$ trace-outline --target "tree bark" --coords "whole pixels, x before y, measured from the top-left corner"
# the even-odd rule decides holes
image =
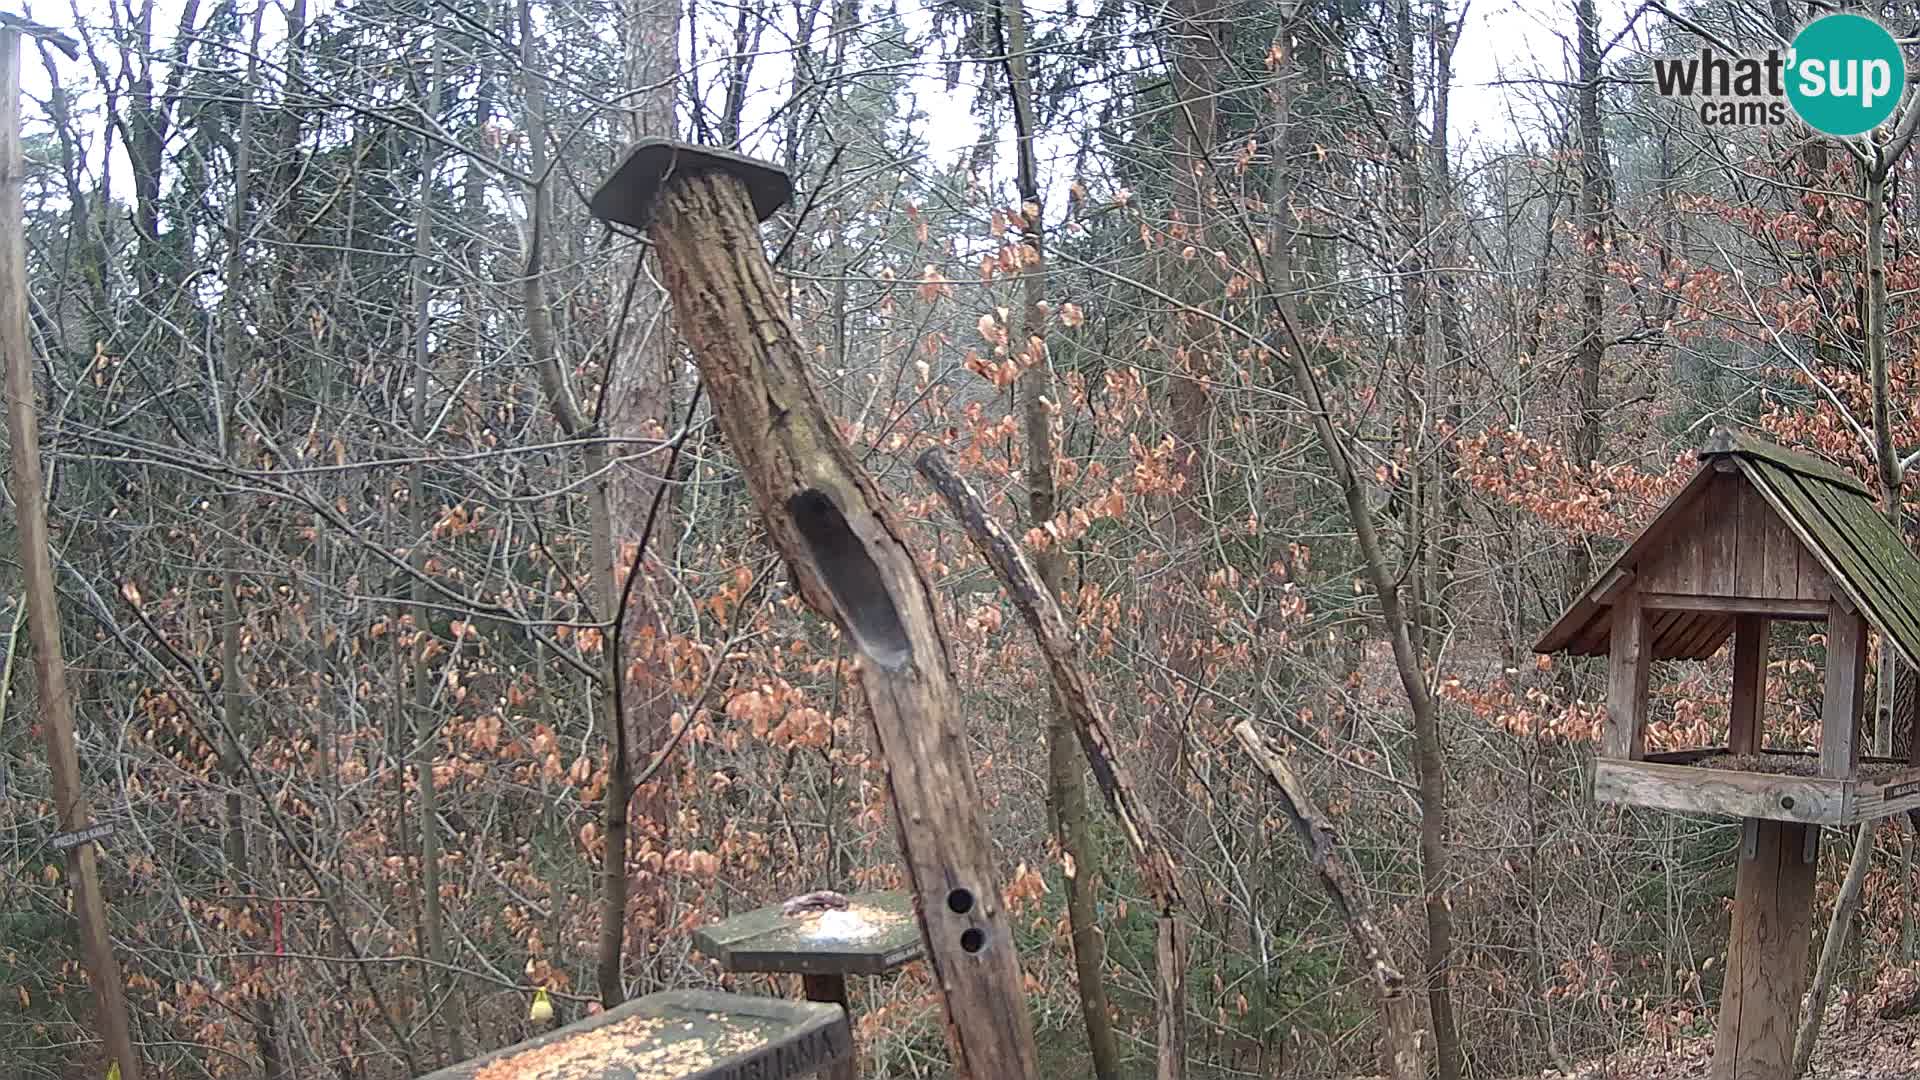
[[[934,984],[944,1000],[955,1073],[980,1080],[1036,1075],[1033,1034],[989,840],[978,816],[979,794],[967,751],[958,693],[931,589],[904,540],[905,524],[839,435],[806,374],[805,355],[762,250],[747,185],[728,173],[696,168],[677,170],[658,194],[650,227],[678,324],[691,347],[770,541],[788,565],[796,591],[815,610],[834,619],[858,651],[860,678],[871,708],[876,740],[890,767],[890,787],[904,860],[911,880]]]
[[[1579,286],[1579,316],[1575,358],[1578,375],[1575,404],[1578,413],[1572,441],[1573,466],[1580,469],[1590,469],[1599,458],[1602,434],[1601,374],[1606,348],[1604,337],[1604,298],[1605,282],[1603,186],[1605,177],[1605,154],[1600,112],[1601,61],[1595,0],[1575,0],[1578,82],[1576,93],[1576,122],[1580,147],[1580,187],[1576,221],[1583,255]],[[1568,588],[1576,593],[1589,586],[1593,571],[1591,555],[1584,542],[1576,542],[1569,558]]]
[[[19,550],[43,732],[47,742],[55,808],[62,831],[73,832],[90,826],[90,807],[81,784],[45,508],[28,318],[23,190],[26,174],[20,134],[20,31],[0,27],[0,252],[0,348],[6,367],[6,408]],[[74,909],[101,1036],[123,1080],[141,1080],[142,1060],[134,1044],[121,975],[109,934],[95,846],[86,841],[67,849],[68,875],[74,891]]]
[[[1052,406],[1056,399],[1050,356],[1045,345],[1045,229],[1034,142],[1037,126],[1027,42],[1026,14],[1022,0],[999,0],[1006,33],[1004,53],[1015,124],[1018,186],[1023,208],[1023,237],[1036,254],[1022,274],[1024,317],[1012,337],[1015,348],[1029,349],[1017,387],[1023,424],[1029,524],[1038,528],[1053,518],[1058,510]],[[1090,837],[1082,766],[1075,752],[1073,726],[1057,687],[1053,690],[1047,731],[1049,796],[1056,837],[1067,868],[1067,912],[1083,1022],[1086,1028],[1093,1075],[1099,1080],[1117,1080],[1121,1066],[1111,1017],[1103,969],[1103,937],[1097,924],[1094,893],[1100,877],[1100,856]],[[1059,598],[1065,575],[1065,555],[1055,546],[1035,554],[1036,570],[1048,596]]]
[[[602,802],[601,909],[595,978],[602,1007],[611,1010],[626,1000],[624,965],[629,898],[630,810],[633,792],[632,757],[620,708],[620,681],[624,676],[616,649],[619,591],[615,577],[606,442],[589,438],[582,453],[587,474],[596,478],[588,487],[590,577],[585,592],[594,615],[607,629],[595,681],[595,710],[608,751],[606,787]],[[582,438],[592,433],[558,355],[546,287],[545,242],[553,219],[544,68],[533,31],[531,0],[520,0],[518,16],[525,94],[525,119],[533,184],[527,195],[529,213],[525,271],[522,282],[530,352],[556,425],[569,437]]]
[[[631,306],[616,329],[601,423],[616,445],[605,486],[611,564],[597,573],[608,588],[621,590],[599,602],[610,609],[603,617],[613,620],[608,646],[620,722],[624,725],[630,771],[669,745],[674,710],[660,580],[675,563],[678,545],[674,496],[665,470],[669,456],[658,449],[622,461],[643,440],[663,439],[673,418],[676,354],[667,298],[645,266],[647,255],[638,249],[630,260]],[[625,79],[632,94],[628,133],[633,137],[673,136],[680,0],[626,0]],[[650,952],[671,919],[671,891],[644,857],[635,859],[634,896],[618,901],[636,935],[635,953]],[[677,808],[669,772],[632,792],[633,809],[626,817],[631,847],[642,853],[649,847],[665,856]],[[618,969],[620,941],[607,931],[620,923],[610,893],[603,909],[600,963]],[[625,595],[624,605],[615,605],[612,595]],[[638,576],[627,584],[622,573]]]
[[[1181,921],[1187,910],[1177,867],[1147,805],[1138,798],[1131,776],[1112,750],[1114,743],[1084,672],[1075,659],[1075,639],[1052,587],[1009,534],[988,516],[982,500],[936,449],[921,454],[917,469],[932,482],[981,554],[992,567],[1035,636],[1050,673],[1055,704],[1068,719],[1112,813],[1116,817],[1156,907],[1156,1013],[1158,1032],[1157,1076],[1162,1080],[1176,1080],[1183,1074],[1186,1057],[1184,1014],[1187,932]]]
[[[426,647],[433,634],[424,619],[416,628],[417,642],[410,666],[413,764],[417,791],[425,947],[429,961],[423,980],[429,1004],[437,1013],[439,996],[446,995],[445,1015],[440,1025],[452,1061],[467,1059],[464,999],[458,981],[452,976],[441,890],[442,838],[435,771],[441,726],[434,715],[432,658]],[[435,141],[423,138],[412,272],[413,334],[411,424],[415,438],[424,440],[429,434],[428,396],[431,389],[431,273],[433,209],[433,176],[438,156]],[[415,464],[409,471],[409,543],[416,572],[410,584],[416,618],[431,610],[427,581],[425,465]],[[437,115],[444,81],[442,46],[438,33],[434,38],[427,102],[428,116]]]

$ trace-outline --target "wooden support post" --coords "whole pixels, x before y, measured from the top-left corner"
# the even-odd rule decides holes
[[[645,229],[656,246],[665,286],[732,453],[741,468],[770,541],[784,558],[799,596],[841,627],[855,650],[879,748],[886,759],[902,855],[914,889],[933,985],[943,995],[955,1073],[980,1080],[1035,1077],[1036,1059],[1031,1019],[969,755],[959,697],[931,588],[905,543],[906,525],[842,438],[807,375],[807,358],[762,248],[757,228],[791,193],[785,173],[760,161],[662,139],[640,140],[589,203],[596,216]]]
[[[809,1001],[836,1004],[845,1012],[851,1025],[851,1013],[845,975],[837,973],[802,975],[804,997]],[[857,1056],[851,1053],[848,1057],[820,1073],[819,1080],[858,1080],[859,1073]]]
[[[1765,740],[1764,725],[1765,716],[1767,655],[1770,620],[1762,615],[1739,615],[1736,620],[1729,742],[1729,752],[1738,755],[1757,753],[1763,749]]]
[[[1744,823],[1755,839],[1752,856],[1741,850],[1721,1006],[1716,1028],[1711,1080],[1791,1080],[1797,1016],[1806,981],[1817,858],[1818,825],[1750,819]]]
[[[1858,760],[1858,738],[1862,713],[1867,645],[1867,626],[1865,618],[1849,604],[1836,596],[1830,603],[1826,634],[1825,680],[1822,709],[1821,774],[1827,777],[1846,779],[1852,777]]]
[[[1613,605],[1608,672],[1608,720],[1602,749],[1603,757],[1638,760],[1644,757],[1651,646],[1645,614],[1637,591],[1629,590],[1619,596]]]
[[[80,777],[44,502],[28,322],[22,193],[25,171],[20,136],[20,30],[10,25],[0,31],[0,200],[0,352],[4,352],[7,420],[12,470],[12,495],[17,514],[19,552],[39,698],[38,709],[47,746],[56,815],[63,833],[80,833],[91,826],[89,805]],[[95,1001],[95,1022],[111,1059],[118,1063],[121,1080],[140,1080],[143,1070],[132,1036],[121,976],[109,935],[94,842],[87,839],[68,848],[67,865],[84,959]]]

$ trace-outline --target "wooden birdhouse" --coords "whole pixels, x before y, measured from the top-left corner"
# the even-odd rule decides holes
[[[1920,770],[1911,762],[1864,756],[1861,744],[1869,627],[1913,666],[1920,658],[1920,566],[1861,482],[1826,462],[1739,434],[1716,430],[1700,453],[1701,468],[1588,590],[1579,596],[1536,644],[1537,652],[1608,657],[1607,719],[1592,778],[1595,801],[1742,818],[1741,861],[1713,1071],[1714,1080],[1787,1080],[1809,941],[1819,827],[1853,825],[1920,807]],[[1727,745],[1647,752],[1649,670],[1655,660],[1711,658],[1732,640],[1731,718]],[[1802,623],[1825,634],[1826,658],[1817,747],[1768,744],[1765,680],[1769,637],[1776,621]]]

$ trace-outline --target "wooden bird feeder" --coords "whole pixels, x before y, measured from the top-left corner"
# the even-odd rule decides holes
[[[655,993],[488,1055],[426,1075],[419,1080],[776,1080],[812,1076],[852,1057],[851,1035],[845,1013],[835,1006],[704,991],[677,990]]]
[[[1699,454],[1702,467],[1587,591],[1566,610],[1535,646],[1537,652],[1608,657],[1608,713],[1592,779],[1596,802],[1742,818],[1743,832],[1732,929],[1712,1074],[1713,1080],[1789,1080],[1797,1014],[1805,983],[1819,827],[1864,823],[1920,806],[1920,766],[1860,753],[1869,626],[1911,665],[1920,659],[1920,566],[1859,480],[1815,458],[1729,431],[1715,431]],[[1732,639],[1731,728],[1726,746],[1647,753],[1649,667],[1654,660],[1710,658]],[[1827,653],[1818,749],[1766,745],[1765,676],[1772,622],[1824,623]]]
[[[922,956],[923,946],[910,895],[900,892],[873,892],[848,896],[845,908],[788,915],[783,904],[772,904],[696,930],[692,938],[697,948],[726,971],[738,973],[797,973],[802,976],[804,996],[810,1001],[829,1003],[848,1008],[846,977],[884,975]],[[857,1061],[851,1059],[826,1076],[830,1080],[853,1080],[858,1074]]]

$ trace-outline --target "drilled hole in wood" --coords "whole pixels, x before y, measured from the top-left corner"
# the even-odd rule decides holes
[[[911,645],[897,609],[871,556],[833,500],[818,489],[806,489],[789,498],[787,507],[853,637],[855,646],[868,658],[887,670],[899,670],[912,659]]]
[[[948,894],[947,903],[949,908],[953,913],[963,915],[971,911],[974,905],[974,898],[970,890],[963,888],[955,888]]]
[[[960,940],[961,948],[971,954],[980,952],[986,945],[986,934],[980,928],[969,928],[962,933]]]

